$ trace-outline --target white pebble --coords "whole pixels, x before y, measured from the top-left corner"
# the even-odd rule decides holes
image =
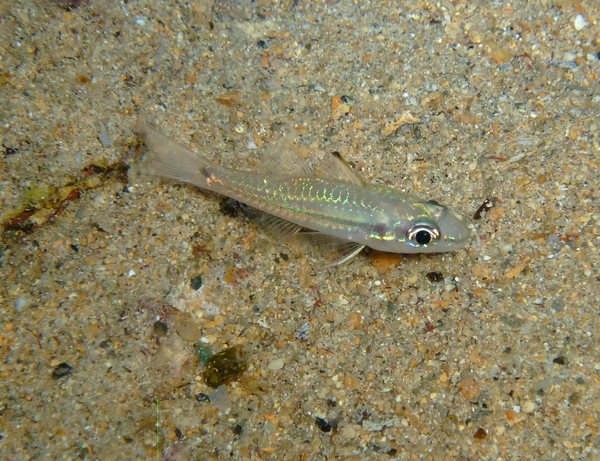
[[[579,31],[583,29],[588,23],[585,19],[582,14],[580,14],[575,18],[574,22],[574,26],[577,31]]]
[[[130,271],[129,269],[128,276],[131,277],[136,275],[136,273],[132,268]]]

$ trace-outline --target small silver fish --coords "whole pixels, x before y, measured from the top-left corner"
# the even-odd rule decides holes
[[[267,162],[268,171],[262,173],[237,170],[217,165],[145,124],[139,124],[136,131],[148,147],[143,166],[145,173],[183,182],[227,196],[269,214],[270,226],[285,239],[300,233],[317,245],[325,246],[342,257],[324,267],[329,267],[349,261],[366,246],[381,251],[397,253],[428,253],[454,251],[463,248],[468,241],[469,230],[457,215],[447,208],[434,201],[426,201],[383,185],[366,184],[339,155],[331,155],[319,176],[302,160],[285,154],[285,148]]]

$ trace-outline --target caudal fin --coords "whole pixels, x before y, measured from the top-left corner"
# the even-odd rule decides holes
[[[145,155],[141,167],[142,172],[147,174],[189,183],[201,188],[207,189],[206,175],[202,172],[209,166],[208,160],[190,149],[180,144],[173,139],[161,133],[144,123],[138,123],[136,130],[140,138],[148,147],[148,151]]]

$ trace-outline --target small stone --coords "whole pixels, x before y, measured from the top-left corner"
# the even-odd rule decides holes
[[[356,437],[359,430],[360,430],[360,426],[351,424],[347,424],[347,425],[342,426],[340,430],[340,434],[346,439],[352,439]]]
[[[316,424],[318,428],[322,431],[327,433],[331,431],[332,427],[327,420],[323,419],[324,418],[317,417],[316,420]]]
[[[480,440],[485,439],[487,436],[487,432],[482,428],[478,428],[473,437]]]
[[[551,308],[555,311],[557,312],[561,312],[563,311],[565,307],[565,303],[562,297],[558,297],[553,300],[551,304]]]
[[[295,335],[295,338],[302,341],[307,341],[309,336],[308,337],[308,333],[310,326],[310,322],[304,322],[298,330]]]
[[[397,253],[375,252],[371,252],[371,261],[373,265],[378,271],[383,272],[388,270],[399,265],[402,259],[402,255]]]
[[[72,368],[68,363],[64,362],[62,363],[61,363],[57,366],[56,367],[53,372],[53,379],[57,379],[61,378],[70,374],[72,370]]]
[[[566,363],[566,358],[563,356],[558,356],[553,359],[553,363],[556,364],[561,365],[565,365]]]
[[[479,396],[480,392],[480,388],[478,383],[472,378],[467,379],[457,384],[458,391],[465,399],[470,400],[474,400]]]
[[[207,394],[203,393],[199,393],[195,395],[195,396],[198,402],[205,403],[203,402],[210,403],[210,398]]]
[[[198,341],[196,344],[197,353],[200,359],[204,365],[207,365],[209,361],[213,354],[211,349],[208,345],[204,344],[203,343],[202,341]]]
[[[29,303],[29,302],[26,298],[22,297],[18,297],[16,301],[15,306],[16,311],[20,313]]]
[[[238,439],[241,434],[242,434],[243,430],[243,426],[239,425],[241,424],[236,424],[233,428],[232,430],[236,439]]]
[[[353,330],[357,328],[361,325],[362,321],[362,317],[361,313],[357,312],[352,312],[348,318],[347,325],[351,330]]]
[[[200,328],[192,320],[190,315],[180,315],[176,320],[174,326],[176,332],[178,333],[180,337],[186,341],[193,342],[198,341],[202,335]]]
[[[574,21],[574,28],[578,31],[582,30],[584,27],[588,25],[588,23],[582,14],[578,14]]]
[[[267,367],[268,369],[272,371],[276,371],[282,369],[284,366],[285,362],[284,358],[280,358],[272,361]]]
[[[530,400],[528,401],[527,401],[523,404],[522,409],[524,413],[532,413],[535,409],[536,407],[535,402],[534,402]]]
[[[408,124],[412,124],[419,123],[419,119],[407,112],[396,117],[385,125],[381,133],[385,136],[390,136],[395,132],[401,127]]]
[[[224,324],[225,322],[225,318],[223,315],[219,314],[218,314],[216,315],[215,315],[213,320],[214,320],[216,326],[220,326]]]
[[[197,290],[201,288],[202,286],[202,275],[199,275],[191,279],[191,287],[195,290]]]
[[[332,97],[331,108],[331,116],[333,120],[337,120],[350,112],[350,106],[342,101],[342,97],[338,96]]]
[[[155,321],[153,325],[153,332],[155,335],[163,337],[167,335],[168,331],[168,325],[165,323],[161,321]]]
[[[435,283],[439,282],[443,280],[443,274],[440,272],[433,271],[426,274],[426,276],[430,282]]]
[[[223,385],[238,379],[245,371],[248,365],[245,352],[241,346],[237,345],[224,350],[216,354],[209,359],[204,372],[203,377],[207,385],[213,388],[218,388]]]
[[[520,419],[519,412],[518,414],[515,410],[511,409],[512,410],[507,411],[505,415],[509,422],[510,421],[511,423],[515,423],[519,421]]]
[[[103,146],[103,147],[107,149],[112,148],[113,144],[106,125],[104,122],[100,122],[99,127],[98,138]]]

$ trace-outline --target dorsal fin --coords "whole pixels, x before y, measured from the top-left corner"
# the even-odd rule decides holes
[[[317,175],[323,178],[327,178],[334,181],[338,181],[361,185],[365,185],[366,183],[361,177],[349,164],[341,155],[339,152],[334,152],[327,156],[319,165],[317,169]]]
[[[314,176],[312,169],[306,160],[300,154],[295,139],[297,132],[293,131],[268,146],[263,159],[264,169],[266,173],[279,176],[306,177],[310,177]]]

